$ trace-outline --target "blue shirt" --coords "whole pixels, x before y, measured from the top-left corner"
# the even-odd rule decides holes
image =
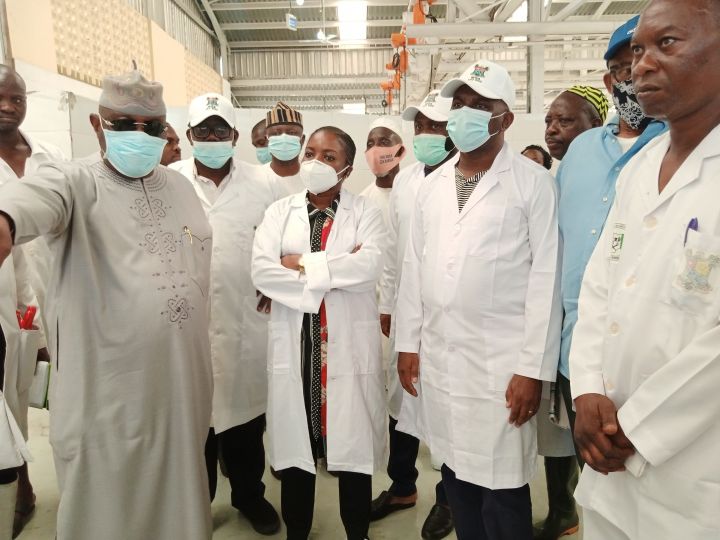
[[[601,233],[615,196],[615,184],[620,172],[627,162],[634,156],[651,140],[666,130],[666,124],[654,120],[639,137],[632,147],[624,154],[618,139],[619,121],[617,117],[607,125],[584,132],[572,142],[558,170],[556,178],[559,190],[559,224],[563,245],[561,290],[564,313],[559,370],[562,375],[569,379],[569,355],[573,330],[578,318],[578,299],[585,269]]]

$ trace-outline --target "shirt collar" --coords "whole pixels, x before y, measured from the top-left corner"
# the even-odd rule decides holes
[[[306,195],[305,201],[307,206],[308,214],[311,219],[315,217],[320,213],[324,213],[333,220],[336,214],[340,199],[340,193],[338,193],[334,199],[329,207],[323,210],[318,209],[311,203]]]

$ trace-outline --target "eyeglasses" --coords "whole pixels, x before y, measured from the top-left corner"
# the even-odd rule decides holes
[[[624,64],[622,65],[614,66],[609,69],[609,71],[614,80],[618,82],[623,82],[631,79],[632,68],[632,64]]]
[[[230,137],[232,130],[232,128],[226,125],[219,125],[212,128],[211,127],[199,125],[191,128],[191,132],[194,138],[199,139],[204,139],[208,138],[211,132],[215,135],[215,137],[222,140]]]
[[[111,126],[114,131],[122,132],[125,131],[136,131],[138,126],[142,126],[142,130],[148,135],[156,137],[160,137],[167,129],[165,122],[158,120],[152,120],[148,122],[138,122],[132,119],[127,118],[111,120],[107,120],[101,116],[99,117],[106,126]]]

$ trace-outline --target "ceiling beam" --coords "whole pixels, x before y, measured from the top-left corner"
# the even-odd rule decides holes
[[[605,65],[604,61],[600,55],[597,59],[577,59],[551,60],[545,59],[544,68],[546,74],[552,72],[576,71],[604,69]],[[437,69],[437,73],[448,73],[452,74],[462,72],[473,61],[469,59],[465,62],[449,62],[445,61],[440,64]],[[521,72],[525,72],[527,67],[527,61],[524,59],[520,60],[501,60],[497,62],[509,71],[514,73]]]
[[[364,49],[371,48],[375,49],[382,48],[392,49],[389,38],[376,38],[371,39],[352,41],[353,40],[327,44],[316,39],[310,40],[286,40],[264,41],[232,41],[228,43],[229,47],[234,50],[251,49],[255,50],[284,48],[291,49],[302,47],[306,50],[309,48],[314,48],[319,50],[338,49]]]
[[[548,21],[553,22],[562,21],[566,19],[571,15],[578,11],[578,9],[588,2],[585,0],[572,0],[556,14],[548,18]]]
[[[433,24],[407,25],[407,37],[426,38],[431,37],[448,39],[457,38],[468,38],[489,37],[508,35],[518,36],[537,35],[584,35],[593,34],[606,35],[615,30],[617,23],[610,21],[575,21],[569,22],[564,21],[560,22],[533,22],[471,23],[451,24],[443,23]]]
[[[494,21],[499,22],[504,22],[508,20],[523,3],[526,0],[508,0],[506,4],[497,12],[494,18]]]
[[[288,29],[284,21],[276,21],[274,22],[249,22],[227,23],[222,24],[221,28],[226,31],[261,30],[277,30]],[[323,28],[323,24],[327,28],[339,28],[339,21],[306,21],[298,20],[296,28],[303,29]],[[364,23],[369,27],[401,27],[403,23],[402,19],[383,19],[381,20],[369,20]]]
[[[290,8],[293,10],[303,10],[309,8],[319,9],[323,6],[321,0],[305,0],[304,6],[298,6],[293,2],[292,7],[288,1],[252,2],[241,2],[215,3],[213,6],[214,11],[218,12],[223,11],[245,11],[275,9],[280,9],[286,11]],[[405,7],[409,4],[407,0],[365,0],[369,7],[402,6]],[[324,4],[326,8],[333,8],[338,6],[343,0],[326,0]],[[438,0],[432,5],[446,5],[448,0]]]
[[[383,91],[378,84],[376,88],[324,89],[320,90],[316,89],[304,89],[283,90],[280,92],[275,92],[274,95],[279,95],[289,97],[317,97],[318,95],[339,97],[344,96],[368,95],[375,94],[382,97]],[[271,92],[267,90],[239,90],[235,89],[234,93],[238,98],[255,97],[267,97]]]
[[[326,77],[320,76],[315,78],[271,79],[232,79],[230,82],[232,88],[246,88],[251,89],[261,87],[286,87],[295,88],[303,86],[322,86],[345,85],[352,87],[355,86],[379,84],[379,83],[387,80],[388,77],[364,75],[366,76],[342,77]]]
[[[602,4],[599,7],[593,15],[592,18],[594,20],[598,20],[603,16],[605,12],[612,2],[614,0],[603,0]]]
[[[224,32],[213,10],[209,0],[199,0],[209,19],[213,28],[214,33],[218,39],[221,57],[220,75],[225,78],[228,68],[228,53],[229,49],[227,40]]]

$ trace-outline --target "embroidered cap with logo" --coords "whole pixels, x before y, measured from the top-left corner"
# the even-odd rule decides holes
[[[515,86],[507,70],[501,65],[488,61],[482,61],[481,63],[473,62],[459,77],[449,80],[443,87],[441,91],[441,97],[452,98],[460,87],[466,85],[478,94],[489,99],[495,99],[503,101],[510,109],[514,108],[516,96]]]
[[[411,106],[406,108],[402,115],[402,119],[406,121],[414,121],[417,114],[420,113],[432,120],[438,122],[447,122],[452,103],[452,99],[441,96],[439,90],[434,90],[429,93],[418,106]]]
[[[209,93],[198,96],[192,100],[189,106],[188,119],[189,127],[195,127],[211,116],[217,116],[223,119],[231,128],[235,128],[235,113],[233,105],[228,99],[221,95],[216,93]]]

